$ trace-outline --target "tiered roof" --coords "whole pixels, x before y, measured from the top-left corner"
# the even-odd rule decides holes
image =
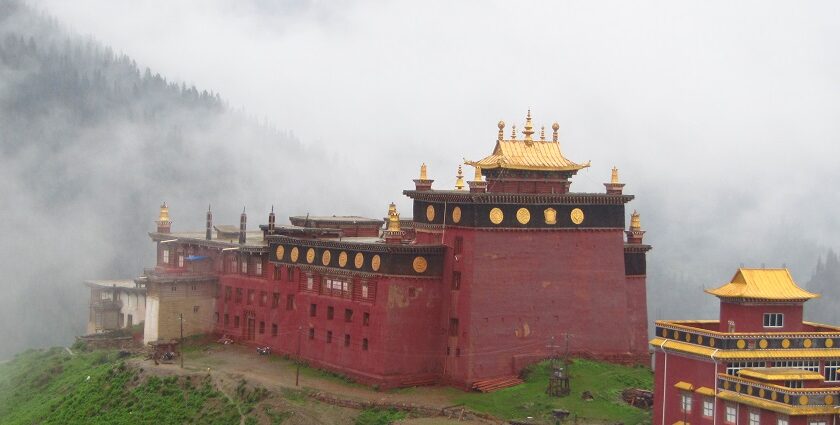
[[[821,296],[807,291],[797,285],[787,269],[754,269],[740,268],[729,283],[714,289],[705,291],[722,299],[745,299],[779,301],[804,301]]]

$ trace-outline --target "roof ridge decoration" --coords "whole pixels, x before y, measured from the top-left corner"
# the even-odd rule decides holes
[[[478,161],[465,161],[466,165],[479,166],[485,170],[500,168],[505,169],[539,171],[577,171],[590,166],[590,162],[583,164],[576,163],[566,158],[561,151],[557,133],[559,126],[556,122],[551,126],[554,131],[552,141],[546,140],[542,134],[539,140],[533,140],[534,128],[529,108],[523,132],[524,139],[516,139],[516,125],[512,125],[511,139],[504,139],[504,131],[505,125],[504,121],[499,121],[498,126],[499,130],[497,140],[492,154]]]
[[[787,268],[776,269],[765,269],[739,268],[730,282],[715,289],[711,289],[704,291],[723,299],[743,299],[777,301],[804,301],[821,296],[807,291],[797,285]]]

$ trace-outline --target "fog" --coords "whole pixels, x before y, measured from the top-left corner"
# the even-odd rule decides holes
[[[13,223],[12,242],[4,242],[3,266],[46,255],[38,275],[61,272],[51,267],[56,254],[87,278],[135,276],[149,260],[153,245],[139,237],[151,229],[157,203],[165,199],[171,204],[175,230],[203,228],[203,205],[213,202],[218,222],[236,222],[235,213],[247,202],[253,226],[262,221],[269,205],[276,204],[282,214],[361,214],[379,218],[392,199],[404,213],[411,207],[400,191],[411,186],[420,162],[426,162],[437,189],[454,185],[456,166],[464,159],[478,159],[492,151],[498,119],[520,126],[529,107],[538,126],[559,122],[561,146],[570,159],[593,164],[573,179],[572,191],[601,191],[613,164],[619,168],[626,192],[638,196],[628,207],[640,211],[647,242],[655,246],[649,255],[649,318],[714,316],[717,302],[699,291],[726,281],[738,266],[789,266],[798,282],[808,282],[818,257],[840,238],[840,191],[836,190],[840,100],[839,4],[832,2],[484,2],[420,2],[218,1],[141,2],[122,0],[40,0],[29,2],[74,31],[97,39],[170,79],[218,92],[233,108],[278,128],[296,142],[307,165],[297,164],[283,145],[245,143],[248,139],[212,137],[214,128],[205,128],[206,140],[170,155],[188,154],[189,170],[163,178],[160,163],[131,138],[137,127],[123,128],[125,161],[142,181],[108,181],[81,191],[59,221],[78,230],[78,239],[44,250],[54,239],[27,238],[49,204],[28,192],[22,172],[3,171],[3,185],[4,223]],[[103,158],[81,149],[70,166],[80,172]],[[131,185],[138,196],[121,199],[83,195],[108,193],[118,185]],[[106,200],[137,213],[120,221],[98,206]],[[12,272],[2,285],[30,288],[33,280],[16,281]],[[21,289],[0,303],[21,303]],[[70,290],[84,292],[80,281],[64,281]],[[86,310],[71,319],[84,324]],[[97,131],[120,129],[109,122]],[[212,177],[213,185],[201,185],[205,176]]]

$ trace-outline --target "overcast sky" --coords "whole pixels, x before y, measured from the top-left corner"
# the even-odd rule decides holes
[[[707,1],[701,2],[554,1],[536,2],[235,1],[41,0],[33,1],[75,31],[91,35],[167,77],[219,92],[235,106],[293,132],[306,144],[322,146],[332,156],[353,160],[354,168],[313,170],[346,181],[358,180],[358,192],[334,201],[335,209],[318,213],[355,213],[381,217],[392,199],[406,212],[411,204],[399,192],[410,187],[423,160],[437,188],[451,188],[459,161],[477,159],[492,151],[498,119],[521,126],[529,106],[538,125],[560,124],[561,145],[569,159],[593,164],[573,180],[572,191],[602,191],[612,165],[617,165],[643,221],[654,249],[651,262],[684,263],[687,270],[709,273],[710,286],[731,276],[738,264],[794,265],[794,276],[806,281],[820,249],[838,245],[840,192],[837,188],[840,117],[840,2]]]

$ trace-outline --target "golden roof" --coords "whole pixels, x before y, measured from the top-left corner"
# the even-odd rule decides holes
[[[827,358],[836,359],[840,358],[840,349],[835,348],[809,349],[749,349],[729,350],[717,349],[704,346],[656,337],[649,342],[650,346],[654,348],[662,348],[705,357],[709,357],[713,355],[715,359],[726,360],[778,359],[812,359]]]
[[[673,385],[675,388],[686,391],[691,391],[695,390],[693,385],[689,383],[684,381],[681,381]]]
[[[555,137],[552,141],[542,140],[533,140],[532,136],[534,132],[529,111],[524,132],[525,138],[521,140],[516,140],[515,128],[510,140],[503,140],[503,133],[504,123],[499,121],[499,136],[492,154],[478,161],[466,161],[467,165],[479,166],[483,169],[494,169],[498,168],[518,170],[553,171],[576,171],[588,167],[590,163],[582,164],[574,163],[563,156],[559,143],[556,138],[556,128]]]
[[[693,390],[697,393],[707,396],[714,396],[715,394],[715,390],[711,388],[705,387],[700,387]]]
[[[739,370],[738,377],[757,379],[767,381],[781,381],[804,380],[825,380],[824,376],[819,373],[795,368],[747,368]]]
[[[805,291],[796,284],[787,269],[754,269],[740,268],[730,282],[718,288],[704,291],[710,294],[723,298],[739,298],[773,300],[806,300],[819,297],[820,295]]]

